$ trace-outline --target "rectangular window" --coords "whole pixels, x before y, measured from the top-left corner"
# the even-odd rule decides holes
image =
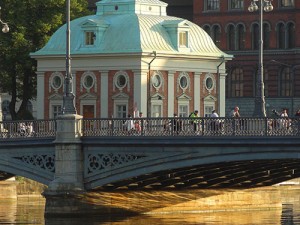
[[[231,89],[231,97],[243,97],[243,70],[239,68],[237,68],[232,71],[230,82],[231,82],[230,91]]]
[[[85,34],[85,45],[94,45],[95,36],[94,32],[88,31],[86,31]]]
[[[294,7],[295,6],[294,1],[295,0],[280,0],[280,7]]]
[[[151,112],[153,118],[154,117],[161,117],[162,116],[161,112],[162,114],[162,105],[158,105],[154,104],[152,106],[152,114]]]
[[[188,107],[189,109],[188,105],[179,105],[179,110],[178,110],[180,118],[181,117],[188,117],[189,116]]]
[[[186,32],[180,32],[179,35],[179,46],[182,47],[188,47],[188,33]]]
[[[211,115],[214,108],[214,106],[207,106],[209,105],[205,106],[205,110],[204,115],[206,117],[210,117],[210,115]]]
[[[127,105],[125,104],[120,104],[116,105],[116,117],[119,118],[126,118],[127,116]]]
[[[52,112],[53,118],[55,118],[59,115],[61,115],[62,109],[61,105],[53,105],[52,108]]]
[[[244,7],[244,0],[231,0],[230,3],[230,9],[243,9]]]
[[[205,8],[207,11],[214,10],[219,10],[220,5],[220,1],[218,0],[205,0]]]

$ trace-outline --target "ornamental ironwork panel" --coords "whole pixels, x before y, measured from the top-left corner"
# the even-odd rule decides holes
[[[96,171],[108,169],[115,168],[121,165],[123,166],[124,165],[138,160],[141,158],[143,158],[147,156],[141,154],[123,153],[108,153],[106,154],[88,154],[87,163],[87,167],[86,169],[88,174],[90,174]]]
[[[35,154],[36,155],[31,154],[33,155],[26,155],[18,157],[12,157],[22,162],[23,163],[33,166],[38,167],[44,170],[51,172],[55,172],[55,155],[53,154],[39,154],[41,155]]]

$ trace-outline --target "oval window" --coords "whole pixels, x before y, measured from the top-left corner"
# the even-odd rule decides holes
[[[85,76],[84,80],[84,84],[87,89],[88,87],[88,89],[92,87],[94,83],[94,80],[92,76],[88,75],[86,76]]]
[[[153,76],[152,79],[153,86],[156,88],[159,88],[161,85],[161,77],[157,74]]]
[[[61,77],[57,75],[53,77],[52,81],[52,85],[54,89],[57,89],[61,87],[62,83]]]
[[[180,79],[180,86],[182,89],[186,89],[188,85],[188,81],[186,76],[182,76]]]
[[[209,76],[206,80],[206,87],[209,91],[210,90],[213,88],[213,79],[210,77]]]
[[[119,75],[117,78],[117,85],[119,88],[123,88],[126,84],[127,81],[125,76],[123,75]]]

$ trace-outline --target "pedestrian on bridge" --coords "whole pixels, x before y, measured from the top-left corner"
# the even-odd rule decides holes
[[[199,118],[198,114],[198,110],[196,110],[192,113],[191,113],[189,117],[192,118],[191,121],[191,123],[193,126],[194,131],[197,132],[199,129],[199,124],[200,120],[196,118]]]
[[[131,114],[128,114],[128,118],[126,118],[126,120],[123,125],[126,130],[131,133],[135,128],[135,125],[133,120]]]

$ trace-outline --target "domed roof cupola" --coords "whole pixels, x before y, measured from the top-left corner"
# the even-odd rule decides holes
[[[150,15],[165,16],[167,15],[166,10],[166,8],[168,4],[158,0],[103,0],[96,3],[97,9],[97,15],[101,15],[122,14],[137,14]]]

